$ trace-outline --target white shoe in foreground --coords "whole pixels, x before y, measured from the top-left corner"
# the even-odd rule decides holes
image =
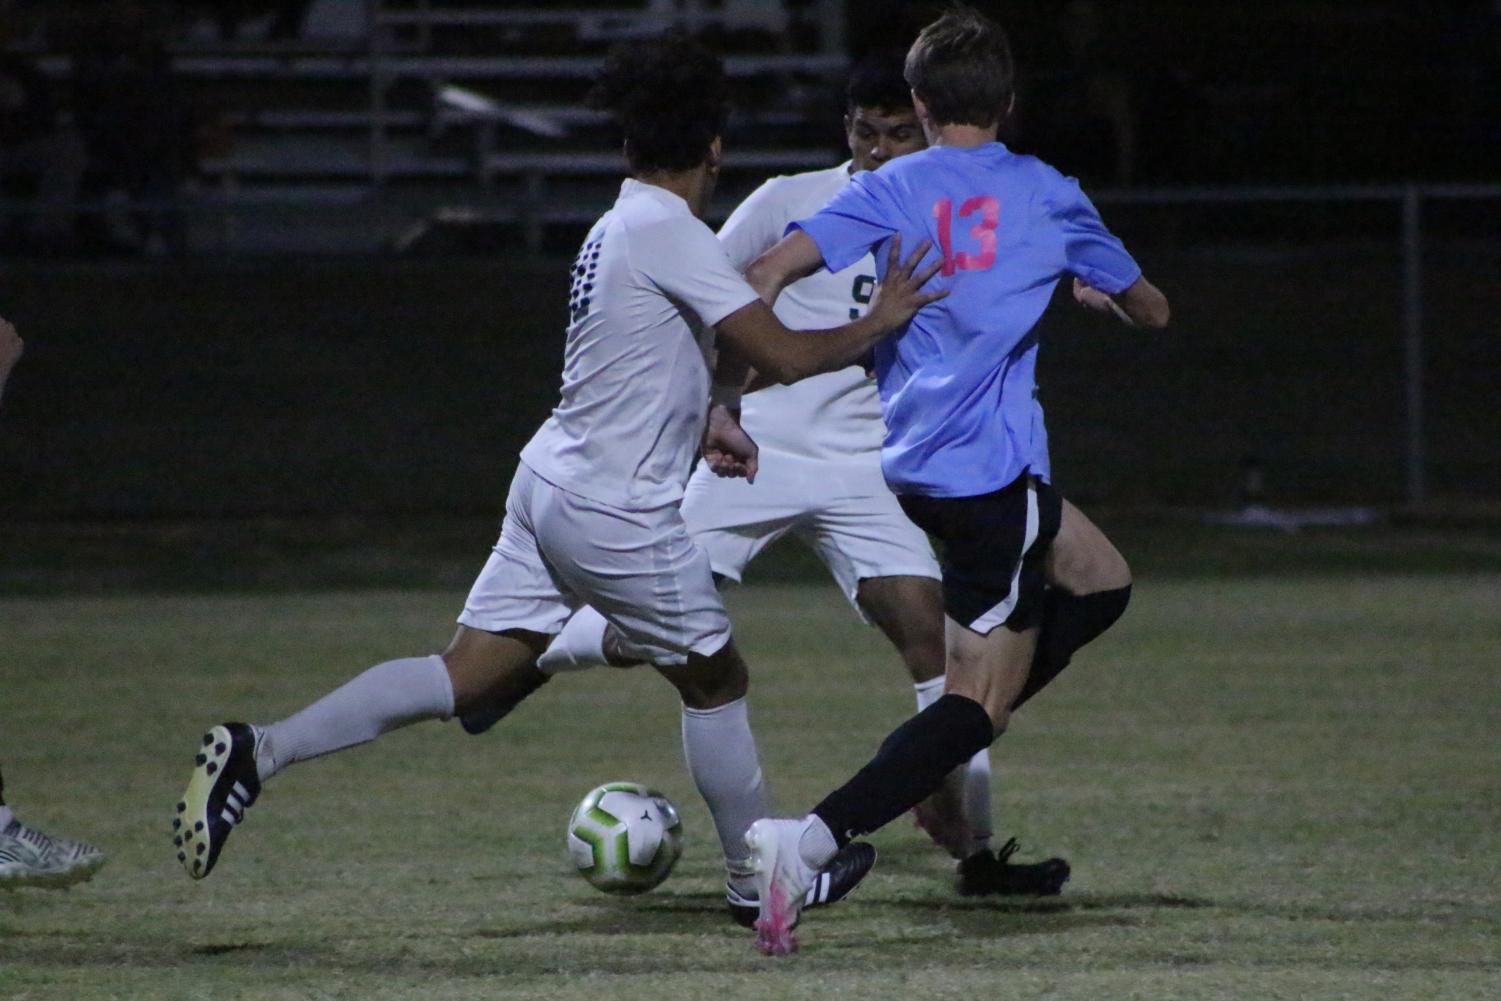
[[[759,916],[755,923],[758,948],[767,955],[789,955],[799,948],[793,931],[809,889],[818,872],[803,861],[799,849],[802,834],[811,821],[805,819],[761,819],[752,824],[744,839],[751,851],[759,900]]]
[[[90,844],[50,835],[29,827],[17,820],[13,820],[0,834],[0,888],[26,886],[61,888],[90,879],[107,859],[102,851]]]

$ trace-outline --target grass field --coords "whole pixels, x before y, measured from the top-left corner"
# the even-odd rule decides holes
[[[904,820],[875,835],[882,861],[855,899],[807,919],[800,956],[768,960],[723,916],[713,830],[679,760],[676,703],[665,683],[642,671],[561,678],[488,736],[469,739],[455,725],[411,727],[368,747],[296,768],[270,784],[209,881],[194,885],[174,862],[167,825],[202,727],[219,719],[279,717],[374,661],[430,650],[445,640],[463,588],[299,589],[211,578],[203,590],[107,587],[64,595],[11,567],[1,579],[0,738],[11,800],[36,825],[97,840],[113,857],[93,883],[66,893],[0,893],[0,999],[675,998],[1482,999],[1501,993],[1501,562],[1493,536],[1448,537],[1448,549],[1402,532],[1296,537],[1199,535],[1186,558],[1155,551],[1165,532],[1135,537],[1141,575],[1129,616],[1024,713],[995,747],[1000,831],[1073,861],[1074,881],[1053,901],[973,902],[952,895],[948,866]],[[737,590],[731,608],[754,673],[753,712],[777,803],[803,809],[860,763],[912,702],[894,658],[827,585],[800,580]],[[685,859],[664,887],[636,900],[606,898],[569,871],[561,831],[574,801],[594,783],[621,777],[654,783],[680,804],[688,833]],[[131,544],[74,543],[80,553],[131,552]]]

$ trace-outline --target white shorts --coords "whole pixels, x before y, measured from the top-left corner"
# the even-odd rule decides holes
[[[627,511],[592,501],[554,486],[521,463],[512,481],[500,538],[474,584],[458,622],[489,633],[518,629],[554,636],[580,604],[593,605],[656,665],[684,664],[690,651],[707,657],[719,651],[730,639],[730,622],[713,580],[709,558],[688,534],[677,504],[646,511]]]
[[[791,532],[817,552],[856,611],[861,613],[856,599],[859,582],[870,577],[913,576],[941,579],[941,572],[927,535],[907,518],[876,467],[853,463],[846,467],[765,451],[761,452],[757,482],[719,478],[701,464],[688,483],[682,509],[683,518],[696,541],[707,551],[714,572],[739,583],[745,568],[766,545]]]

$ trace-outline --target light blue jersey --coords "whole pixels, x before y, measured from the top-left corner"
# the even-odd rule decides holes
[[[1140,278],[1141,270],[1074,181],[1033,157],[1016,155],[998,141],[973,148],[937,146],[889,162],[878,171],[861,173],[820,212],[788,227],[802,229],[815,241],[830,272],[843,269],[874,249],[878,270],[884,277],[887,240],[900,232],[904,256],[927,239],[934,243],[928,262],[941,255],[945,265],[926,287],[949,289],[945,298],[922,309],[905,330],[876,346],[875,361],[887,429],[881,464],[888,484],[895,493],[947,497],[975,496],[1000,489],[1028,470],[1044,479],[1050,476],[1046,433],[1035,387],[1036,326],[1063,274],[1070,273],[1109,295],[1119,294]]]

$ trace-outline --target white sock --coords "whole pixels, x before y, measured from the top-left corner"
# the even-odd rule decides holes
[[[607,665],[608,661],[603,648],[605,634],[609,625],[607,620],[591,606],[586,605],[579,608],[568,620],[544,653],[539,657],[537,667],[545,674],[552,675],[560,672],[580,670]]]
[[[0,805],[0,831],[3,831],[11,822],[14,818],[13,809],[7,805]]]
[[[805,864],[816,870],[820,869],[830,861],[838,851],[837,841],[825,822],[815,814],[810,814],[806,819],[806,825],[799,839],[799,854]]]
[[[964,816],[970,828],[970,840],[967,856],[989,849],[993,833],[991,787],[991,765],[988,747],[977,752],[967,764],[964,783]],[[944,677],[940,676],[914,685],[918,710],[922,711],[944,695]]]
[[[967,857],[989,849],[993,833],[991,783],[991,765],[988,747],[975,753],[967,765],[964,784],[964,814],[970,828],[970,842]]]
[[[914,689],[917,707],[919,712],[927,708],[944,695],[945,675],[939,676],[923,682],[914,683]]]
[[[771,813],[755,741],[749,724],[746,699],[742,698],[721,707],[705,710],[682,707],[682,737],[685,760],[697,788],[710,809],[730,874],[748,874],[748,850],[744,839],[750,824]]]
[[[291,764],[371,741],[382,734],[408,724],[428,719],[447,719],[453,714],[454,696],[446,665],[440,656],[399,659],[376,665],[287,719],[261,728],[255,749],[258,774],[262,782]]]

